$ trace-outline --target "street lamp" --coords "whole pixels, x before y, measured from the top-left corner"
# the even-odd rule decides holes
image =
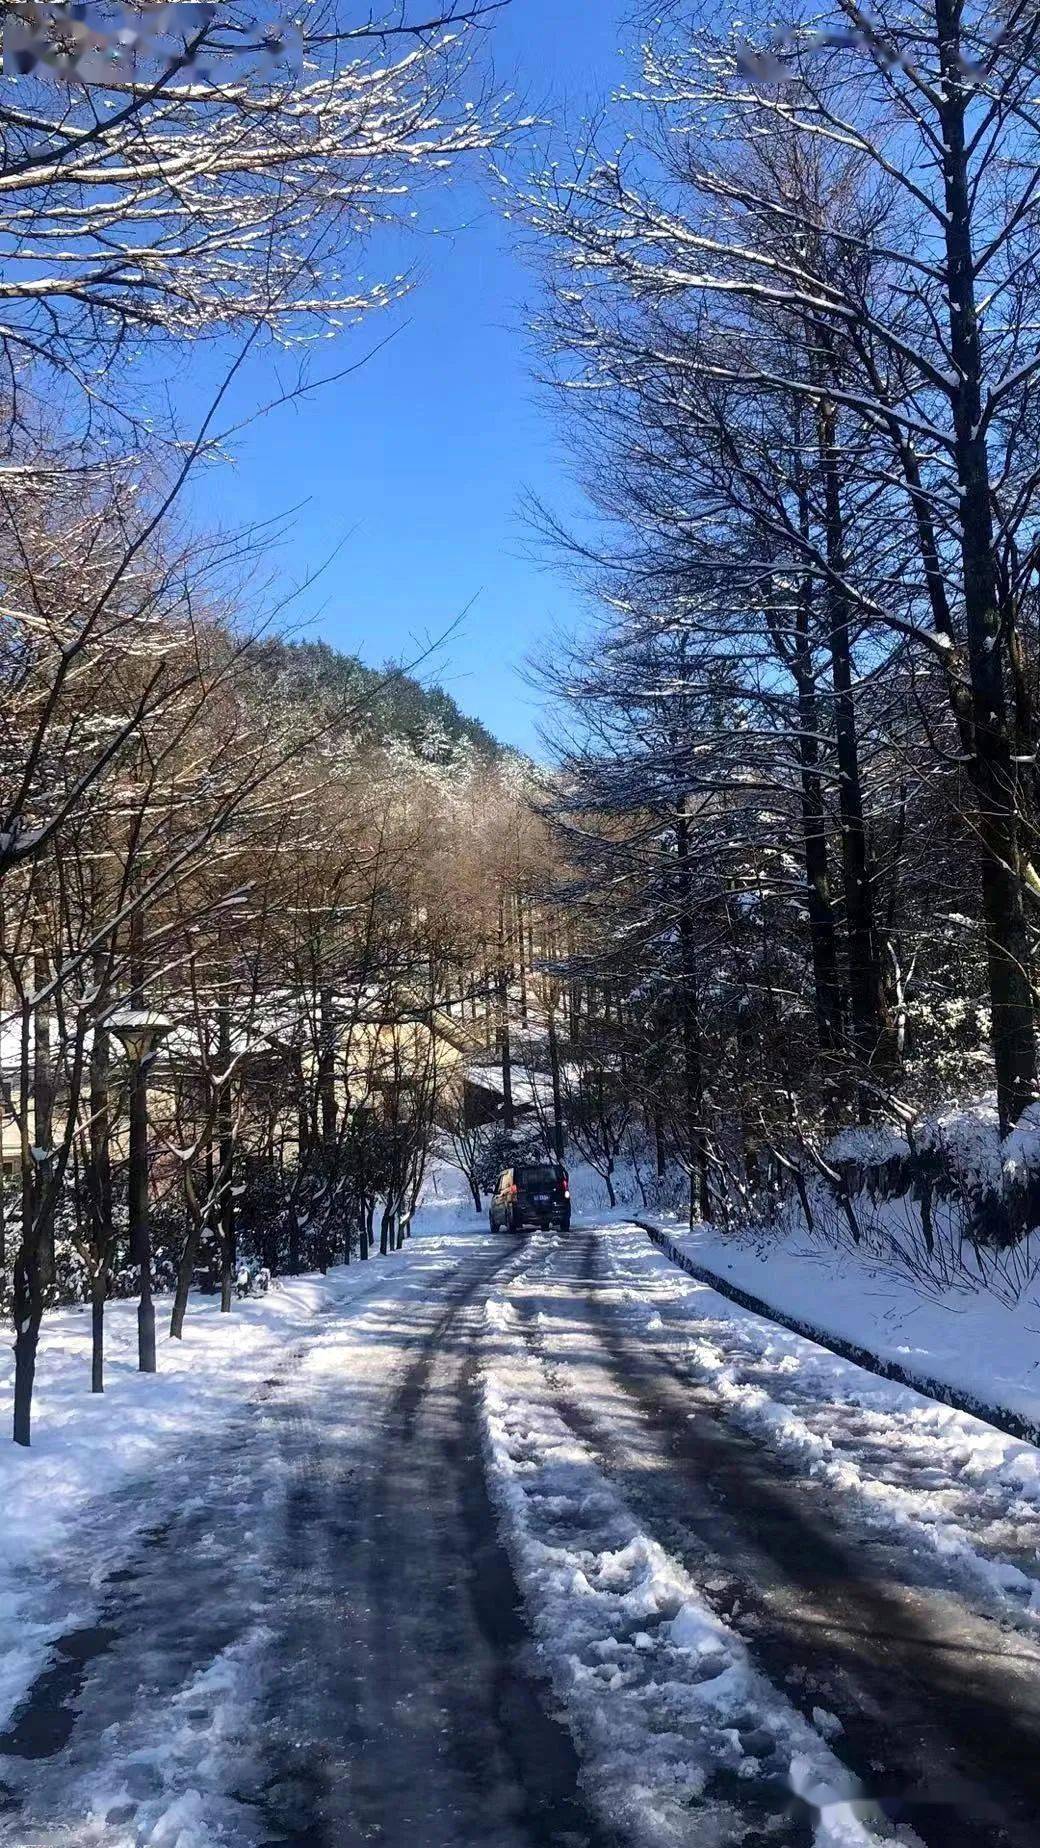
[[[163,1039],[172,1031],[172,1023],[161,1015],[142,1009],[129,1009],[110,1018],[107,1024],[123,1045],[132,1071],[130,1090],[128,1184],[128,1213],[131,1261],[140,1267],[141,1284],[138,1312],[139,1371],[149,1373],[156,1372],[155,1315],[152,1294],[152,1261],[149,1218],[147,1087],[149,1065]]]

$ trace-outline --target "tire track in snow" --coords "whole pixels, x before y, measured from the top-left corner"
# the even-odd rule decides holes
[[[376,1432],[352,1482],[349,1537],[352,1578],[338,1617],[337,1652],[352,1691],[341,1703],[352,1715],[336,1774],[320,1803],[323,1848],[357,1848],[373,1839],[401,1848],[618,1848],[599,1828],[579,1792],[579,1767],[569,1736],[546,1705],[547,1687],[526,1659],[530,1640],[519,1616],[519,1594],[497,1532],[483,1477],[472,1374],[473,1341],[488,1288],[507,1256],[511,1270],[527,1261],[527,1254],[484,1241],[491,1259],[440,1302],[415,1305],[403,1367],[391,1368]]]
[[[707,1306],[697,1313],[703,1287],[687,1287],[677,1300],[657,1289],[646,1301],[647,1272],[642,1241],[634,1261],[611,1250],[608,1256],[619,1285],[631,1298],[629,1307],[664,1352],[663,1334],[672,1336],[666,1362],[681,1376],[706,1384],[739,1423],[843,1499],[854,1498],[868,1527],[884,1529],[935,1556],[936,1582],[953,1587],[974,1607],[1036,1639],[1040,1634],[1040,1517],[1040,1474],[1035,1447],[996,1431],[971,1415],[934,1405],[914,1390],[881,1383],[852,1363],[767,1318],[712,1316]]]
[[[745,1642],[713,1613],[684,1569],[641,1525],[576,1434],[525,1343],[521,1322],[508,1298],[488,1305],[483,1399],[489,1469],[514,1565],[524,1587],[532,1623],[583,1755],[590,1785],[605,1813],[644,1847],[773,1842],[835,1848],[917,1839],[892,1827],[836,1758],[821,1735],[753,1666]]]
[[[637,1339],[618,1313],[616,1284],[600,1274],[600,1240],[578,1236],[560,1251],[540,1299],[533,1282],[527,1291],[533,1327],[568,1419],[619,1490],[744,1635],[776,1685],[787,1685],[809,1712],[817,1704],[839,1713],[846,1729],[840,1752],[892,1815],[906,1817],[931,1848],[1035,1848],[1040,1788],[1040,1682],[1038,1653],[930,1587],[924,1592],[901,1582],[899,1550],[879,1545],[816,1503],[788,1466],[730,1423],[725,1408],[710,1392],[674,1378],[642,1331]]]
[[[247,1424],[228,1428],[196,1461],[191,1496],[111,1580],[112,1635],[69,1696],[69,1735],[44,1762],[9,1758],[12,1809],[0,1817],[0,1839],[17,1848],[72,1842],[104,1848],[274,1848],[358,1848],[376,1838],[400,1848],[607,1848],[577,1791],[578,1768],[569,1737],[547,1714],[508,1619],[518,1600],[484,1492],[474,1398],[466,1380],[472,1341],[464,1298],[479,1300],[507,1249],[481,1236],[468,1243],[464,1275],[454,1265],[369,1292],[363,1313],[325,1317],[299,1362]],[[402,1641],[396,1669],[380,1681],[377,1658]]]

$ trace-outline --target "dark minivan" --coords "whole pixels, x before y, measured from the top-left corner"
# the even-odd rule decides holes
[[[568,1173],[563,1167],[554,1163],[544,1162],[519,1165],[502,1173],[490,1206],[489,1219],[492,1231],[504,1230],[516,1233],[528,1226],[541,1228],[556,1227],[563,1231],[569,1230],[571,1219],[571,1205]]]

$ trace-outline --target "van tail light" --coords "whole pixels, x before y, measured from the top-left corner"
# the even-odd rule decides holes
[[[518,1188],[515,1182],[510,1186],[510,1199],[515,1200],[518,1196]]]
[[[563,1196],[566,1200],[570,1200],[570,1192],[569,1185],[565,1182],[563,1186]]]

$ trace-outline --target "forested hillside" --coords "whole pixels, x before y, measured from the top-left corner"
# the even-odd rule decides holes
[[[337,710],[352,712],[352,736],[368,742],[402,741],[427,762],[446,762],[461,748],[491,762],[502,755],[502,748],[479,721],[465,715],[447,691],[414,676],[391,663],[380,669],[363,664],[356,657],[339,652],[325,642],[308,640],[289,643],[270,641],[256,650],[256,672],[271,681],[277,691],[334,717]]]

